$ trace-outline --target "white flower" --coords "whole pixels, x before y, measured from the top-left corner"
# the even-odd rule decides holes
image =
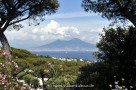
[[[125,89],[125,86],[122,86],[123,89]]]
[[[49,70],[44,70],[44,72],[49,73]]]
[[[122,82],[123,81],[126,79],[122,78]]]
[[[111,84],[108,86],[112,88],[112,85]]]
[[[113,83],[115,83],[117,86],[118,82],[118,81]]]
[[[130,88],[133,88],[133,86],[130,86]]]

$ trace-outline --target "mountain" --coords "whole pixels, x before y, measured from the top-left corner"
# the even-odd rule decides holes
[[[50,51],[89,51],[96,50],[96,46],[93,44],[88,43],[81,40],[77,38],[72,39],[67,41],[65,40],[57,40],[51,43],[41,46],[36,48],[35,50]]]

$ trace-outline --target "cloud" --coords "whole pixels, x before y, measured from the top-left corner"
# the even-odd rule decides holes
[[[58,22],[54,20],[50,20],[50,22],[44,25],[38,26],[34,26],[30,28],[30,27],[28,28],[27,26],[27,29],[25,28],[22,30],[17,31],[15,30],[8,31],[7,30],[6,35],[10,41],[19,40],[23,41],[25,40],[29,41],[27,40],[38,41],[52,40],[59,39],[65,39],[71,37],[77,37],[79,34],[80,33],[78,28],[77,27],[69,26],[63,26]]]
[[[6,35],[8,39],[9,40],[11,45],[14,47],[24,48],[35,47],[39,46],[44,45],[58,39],[69,40],[73,38],[78,38],[87,42],[94,44],[99,41],[99,34],[102,33],[102,28],[107,25],[104,23],[102,24],[98,23],[98,24],[94,22],[90,22],[85,20],[80,23],[77,24],[78,21],[76,22],[65,23],[58,20],[59,21],[53,20],[47,20],[49,21],[45,21],[38,26],[32,26],[28,27],[26,22],[24,23],[23,23],[25,27],[22,29],[18,31],[14,30],[8,31],[6,31]]]

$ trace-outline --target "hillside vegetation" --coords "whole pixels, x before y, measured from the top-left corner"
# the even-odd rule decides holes
[[[46,88],[51,88],[49,87],[53,85],[51,84],[58,85],[72,85],[76,83],[76,80],[78,76],[80,73],[80,68],[89,64],[90,64],[89,62],[85,61],[69,61],[65,60],[65,61],[60,60],[51,58],[52,57],[37,56],[37,55],[30,52],[26,50],[20,49],[12,48],[12,60],[17,63],[17,67],[16,64],[14,68],[12,65],[13,68],[10,67],[12,72],[13,77],[17,78],[18,82],[21,80],[24,80],[29,86],[29,87],[33,88],[37,88],[41,87]],[[4,63],[4,59],[2,55],[1,57],[1,63],[5,64]],[[5,73],[5,69],[3,68],[1,68],[0,72],[3,73]],[[39,78],[40,79],[41,79],[43,84],[40,84]],[[43,80],[46,78],[48,80]],[[23,87],[23,83],[19,85],[22,85]]]

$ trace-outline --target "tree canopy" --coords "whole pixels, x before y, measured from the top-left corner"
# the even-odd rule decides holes
[[[83,0],[82,2],[82,6],[83,6],[85,11],[89,12],[91,11],[95,13],[99,13],[103,16],[101,17],[105,17],[109,20],[115,20],[115,22],[119,20],[123,21],[127,19],[128,20],[133,23],[134,26],[136,26],[136,0]]]
[[[19,22],[23,21],[27,19],[35,19],[37,17],[41,17],[47,14],[49,14],[54,13],[57,9],[59,5],[57,0],[0,0],[0,24],[1,30],[0,32],[4,32],[6,29],[8,27],[12,25],[14,25]]]
[[[108,65],[108,67],[111,71],[108,73],[113,73],[113,75],[110,79],[109,77],[109,81],[112,81],[112,79],[114,75],[118,77],[118,79],[121,78],[125,78],[125,82],[124,84],[128,87],[132,85],[134,86],[136,82],[135,83],[136,77],[136,59],[136,28],[132,27],[126,28],[122,28],[118,27],[117,29],[113,29],[113,28],[104,30],[105,34],[102,34],[101,37],[100,41],[97,45],[97,46],[99,50],[97,54],[96,55],[100,61],[101,61]]]
[[[98,50],[95,54],[98,60],[99,61],[95,63],[90,65],[84,66],[80,68],[81,73],[78,78],[77,81],[77,83],[84,85],[88,85],[93,84],[95,89],[93,90],[111,90],[111,88],[113,89],[122,90],[116,88],[125,86],[125,88],[130,89],[130,85],[131,86],[134,88],[131,90],[135,90],[136,89],[135,85],[136,81],[136,43],[136,28],[132,27],[124,28],[119,27],[115,29],[114,28],[110,28],[104,29],[104,33],[102,34],[101,35],[100,41],[97,44]],[[115,86],[118,85],[118,87]],[[110,85],[111,87],[108,86]]]
[[[22,25],[18,23],[20,22],[28,19],[30,20],[28,21],[35,20],[35,22],[37,17],[41,19],[42,20],[43,20],[42,17],[43,17],[47,14],[50,14],[55,13],[59,6],[59,4],[57,0],[0,0],[0,40],[4,50],[3,50],[6,56],[6,60],[9,61],[11,57],[10,52],[10,46],[6,37],[4,34],[4,30],[5,32],[9,26],[13,26],[14,29],[18,29],[22,28]]]

